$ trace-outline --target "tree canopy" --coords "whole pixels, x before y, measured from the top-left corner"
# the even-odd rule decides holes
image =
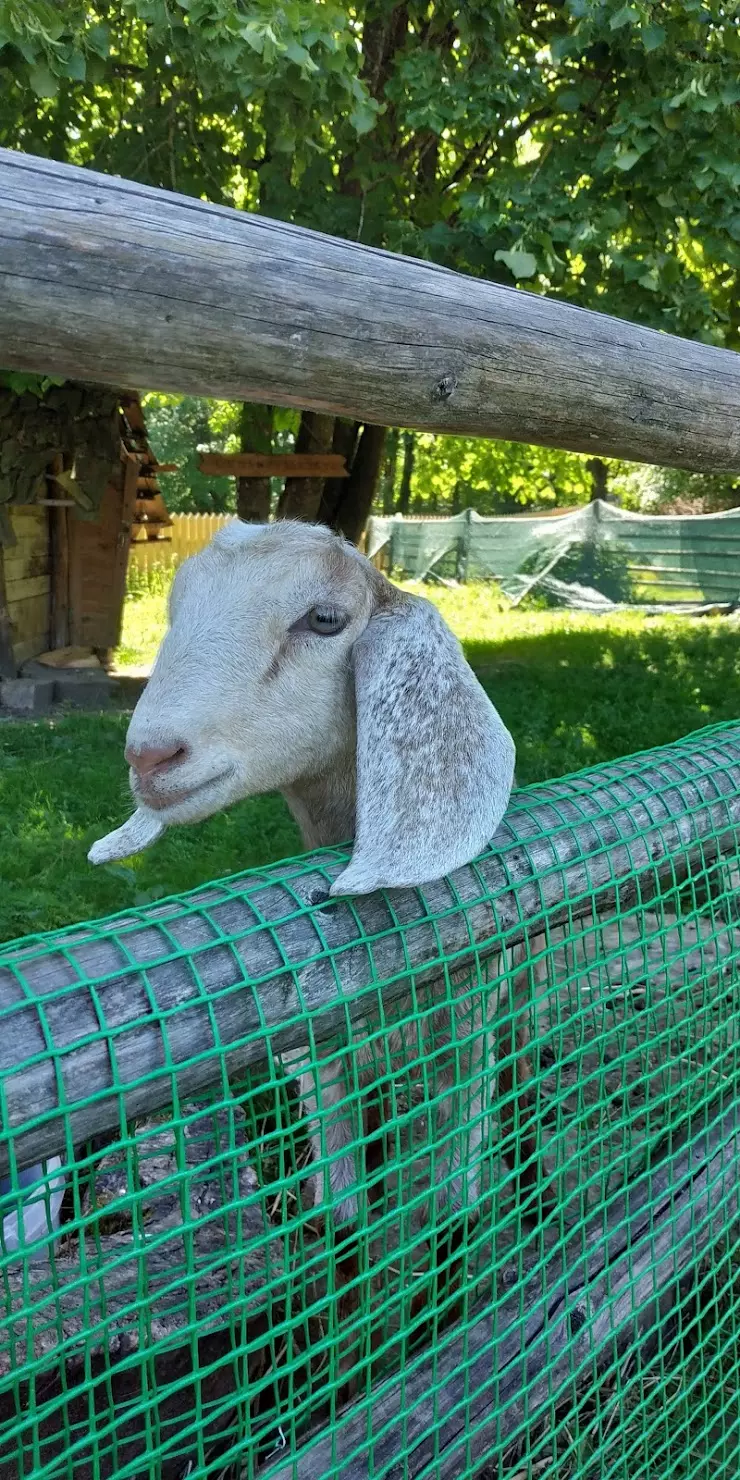
[[[0,0],[0,142],[383,246],[689,336],[740,348],[740,28],[738,0],[467,0],[464,5],[441,0],[370,0],[354,5],[315,0]]]

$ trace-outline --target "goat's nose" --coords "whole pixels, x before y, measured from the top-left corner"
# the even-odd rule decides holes
[[[135,746],[129,745],[125,751],[125,760],[140,776],[149,776],[156,772],[165,772],[185,760],[189,749],[182,741],[175,741],[172,745],[164,747]]]

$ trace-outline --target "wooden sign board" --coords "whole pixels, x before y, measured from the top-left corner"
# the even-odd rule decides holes
[[[241,478],[287,477],[316,478],[346,478],[348,474],[344,457],[338,454],[298,454],[206,453],[199,458],[199,468],[202,473],[213,476],[231,476]]]

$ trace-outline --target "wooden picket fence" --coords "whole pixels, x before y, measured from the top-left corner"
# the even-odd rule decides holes
[[[171,568],[204,547],[220,529],[236,516],[205,513],[190,514],[173,514],[171,528],[166,532],[171,534],[171,539],[139,540],[132,542],[130,547],[129,564],[142,572],[147,572],[156,567]]]

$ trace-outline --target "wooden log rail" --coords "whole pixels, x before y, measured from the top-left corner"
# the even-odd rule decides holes
[[[0,1173],[71,1149],[98,1133],[170,1105],[175,1087],[181,1099],[201,1093],[224,1075],[330,1037],[370,1009],[379,990],[387,1002],[405,990],[410,971],[419,983],[437,977],[445,960],[461,964],[527,938],[545,917],[551,925],[652,895],[722,854],[737,854],[740,825],[740,722],[695,734],[671,746],[517,793],[491,845],[479,860],[424,888],[325,903],[327,884],[345,865],[340,849],[252,873],[92,926],[79,926],[8,946],[0,957],[0,1109]]]
[[[373,423],[510,439],[704,471],[740,470],[740,356],[563,303],[282,223],[32,156],[0,149],[0,358],[5,368],[59,374],[106,384],[129,383],[169,391],[304,407]]]

